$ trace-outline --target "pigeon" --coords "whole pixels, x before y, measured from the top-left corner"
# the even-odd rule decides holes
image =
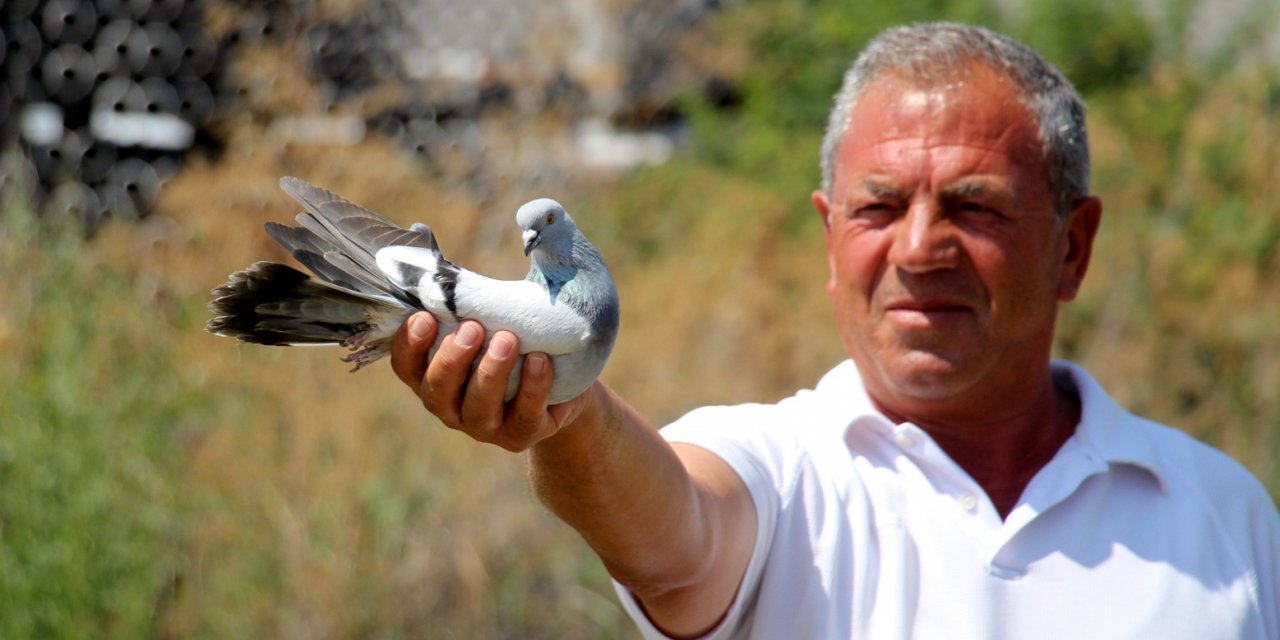
[[[227,282],[213,289],[207,331],[246,342],[270,345],[342,345],[352,351],[343,358],[357,370],[385,356],[399,327],[414,313],[422,309],[435,315],[440,327],[428,357],[433,357],[445,336],[464,320],[479,321],[489,337],[501,329],[517,335],[521,355],[507,386],[506,399],[514,397],[525,353],[540,352],[550,355],[554,372],[548,404],[558,404],[582,394],[600,374],[615,342],[620,318],[619,300],[612,277],[601,256],[558,202],[544,198],[527,202],[515,213],[525,253],[532,263],[525,280],[496,280],[468,270],[444,258],[432,229],[419,222],[405,229],[358,205],[295,177],[281,178],[279,186],[306,209],[295,217],[300,227],[266,222],[266,232],[316,277],[284,264],[263,261],[231,274]]]

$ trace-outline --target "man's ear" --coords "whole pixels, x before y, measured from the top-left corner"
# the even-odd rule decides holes
[[[825,191],[820,189],[812,191],[811,200],[817,213],[823,221],[824,226],[829,230],[830,224],[830,203]]]
[[[831,204],[825,190],[819,189],[812,192],[811,199],[817,214],[821,217],[824,226],[829,272],[829,277],[826,287],[829,294],[835,291],[835,281],[836,273],[834,259],[832,252],[831,221]]]
[[[1069,301],[1076,298],[1090,263],[1094,243],[1102,215],[1102,204],[1099,198],[1090,196],[1082,199],[1068,212],[1064,224],[1064,230],[1066,245],[1062,266],[1058,294],[1058,300]]]

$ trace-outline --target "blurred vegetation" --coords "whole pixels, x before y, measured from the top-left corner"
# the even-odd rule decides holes
[[[0,432],[0,540],[0,606],[5,612],[0,632],[5,637],[85,637],[101,632],[114,638],[143,636],[172,555],[170,534],[176,523],[172,497],[180,478],[168,461],[184,414],[202,411],[208,404],[188,385],[164,375],[174,369],[165,334],[152,341],[139,324],[108,321],[140,313],[128,282],[118,272],[79,258],[79,230],[61,221],[35,220],[21,203],[5,203],[0,250],[5,310],[0,336],[8,357],[0,375],[0,399],[5,423]],[[120,381],[115,368],[128,363],[134,375]]]
[[[355,147],[280,146],[243,121],[220,162],[193,161],[164,191],[158,214],[136,224],[109,224],[90,242],[82,242],[66,221],[35,218],[20,201],[0,207],[0,417],[0,637],[585,638],[633,636],[599,565],[575,535],[536,506],[524,486],[522,460],[438,429],[384,366],[348,375],[333,351],[240,347],[202,333],[206,292],[228,272],[258,258],[286,259],[260,231],[263,219],[284,220],[293,210],[273,184],[285,172],[308,177],[396,219],[431,221],[460,260],[511,277],[522,272],[518,252],[477,240],[484,203],[470,200],[376,136]],[[705,402],[772,401],[811,383],[842,356],[826,300],[822,230],[807,197],[818,181],[817,150],[831,98],[845,66],[868,38],[889,24],[953,18],[982,23],[1022,38],[1063,68],[1086,94],[1094,150],[1094,188],[1107,207],[1093,267],[1080,300],[1064,307],[1057,353],[1087,365],[1125,405],[1225,449],[1280,495],[1280,206],[1280,70],[1265,38],[1275,36],[1276,8],[1261,0],[1219,47],[1192,40],[1201,5],[1175,1],[1153,16],[1133,0],[1005,3],[972,0],[852,4],[837,0],[777,0],[724,11],[680,49],[736,88],[740,98],[727,106],[692,93],[679,105],[690,121],[689,144],[671,162],[613,180],[578,179],[561,195],[615,268],[625,306],[622,336],[604,378],[659,424]]]

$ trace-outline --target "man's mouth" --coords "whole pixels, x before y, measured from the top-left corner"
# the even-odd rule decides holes
[[[941,299],[932,299],[916,300],[898,300],[886,305],[884,314],[887,319],[897,324],[908,327],[931,328],[961,320],[972,315],[973,311],[969,305],[956,301]]]

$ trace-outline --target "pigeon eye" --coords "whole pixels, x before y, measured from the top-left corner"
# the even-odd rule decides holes
[[[554,213],[548,213],[546,219],[546,224],[549,225],[553,224],[555,221],[555,217]]]

